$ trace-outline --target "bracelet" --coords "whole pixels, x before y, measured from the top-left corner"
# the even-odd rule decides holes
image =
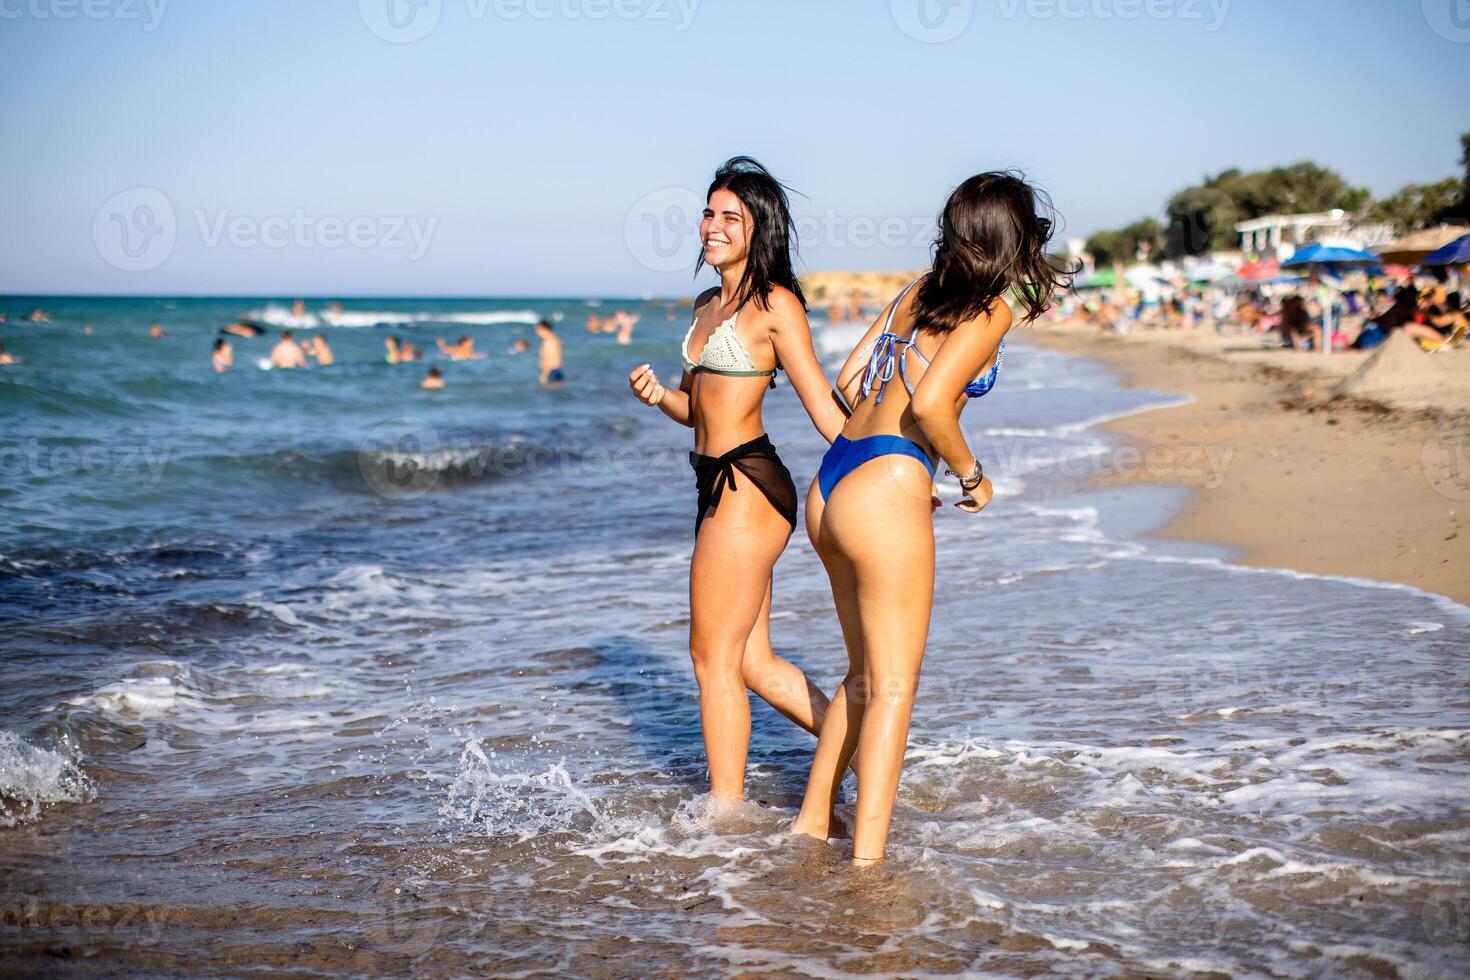
[[[976,458],[974,468],[970,476],[964,477],[947,467],[946,474],[959,479],[961,489],[967,494],[978,488],[983,481],[984,477],[982,463]]]

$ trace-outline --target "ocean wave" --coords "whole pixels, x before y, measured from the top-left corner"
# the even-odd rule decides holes
[[[452,312],[416,311],[358,311],[338,310],[304,311],[299,315],[289,308],[275,304],[269,304],[262,309],[249,311],[243,316],[248,321],[283,329],[311,330],[324,327],[339,328],[365,328],[407,326],[428,323],[475,325],[519,324],[534,325],[541,317],[533,311],[474,311]]]
[[[28,743],[11,731],[0,731],[0,827],[10,827],[37,820],[45,807],[59,803],[80,803],[90,801],[95,795],[95,787],[67,745],[62,746],[67,752],[39,748]]]

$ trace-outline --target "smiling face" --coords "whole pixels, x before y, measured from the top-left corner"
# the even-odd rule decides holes
[[[704,247],[704,259],[711,266],[718,268],[736,264],[749,256],[750,236],[753,230],[749,212],[736,194],[726,189],[718,189],[710,196],[700,228],[701,241]]]

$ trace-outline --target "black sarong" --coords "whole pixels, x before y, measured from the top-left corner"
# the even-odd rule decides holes
[[[690,463],[695,473],[698,496],[698,511],[696,519],[696,537],[706,515],[717,507],[725,491],[738,492],[736,470],[750,483],[760,490],[780,515],[795,529],[797,513],[796,489],[792,476],[777,454],[767,435],[763,435],[741,445],[718,457],[690,452]]]

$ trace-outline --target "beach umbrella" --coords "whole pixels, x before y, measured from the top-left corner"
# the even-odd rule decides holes
[[[1111,269],[1107,269],[1096,273],[1086,281],[1076,285],[1075,288],[1106,288],[1116,285],[1115,272]]]
[[[1470,262],[1470,234],[1466,234],[1443,246],[1424,258],[1420,264],[1427,266],[1433,266],[1456,265]]]
[[[1327,265],[1378,266],[1380,262],[1379,257],[1359,249],[1314,243],[1300,249],[1289,259],[1281,265],[1282,269]]]
[[[1282,264],[1282,268],[1310,268],[1335,275],[1340,267],[1376,268],[1379,264],[1378,257],[1359,249],[1314,243],[1298,250],[1292,257]],[[1331,353],[1333,330],[1333,309],[1331,301],[1323,303],[1322,351],[1325,357]]]
[[[1271,278],[1279,274],[1280,266],[1279,261],[1273,258],[1253,261],[1239,267],[1237,273],[1243,280],[1259,280]]]
[[[1385,263],[1416,265],[1424,263],[1426,257],[1470,232],[1470,227],[1446,225],[1409,234],[1376,250],[1380,258]]]

